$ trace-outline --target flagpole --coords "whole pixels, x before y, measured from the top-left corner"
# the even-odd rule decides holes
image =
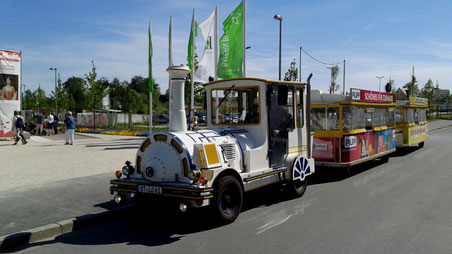
[[[173,66],[172,46],[172,16],[170,16],[169,33],[169,46],[168,44],[169,50],[169,55],[168,53],[169,59],[169,66]],[[168,110],[169,108],[168,116],[169,114],[169,119],[171,119],[171,110],[172,96],[172,92],[171,81],[169,78],[168,82],[169,100]]]
[[[214,80],[218,80],[217,70],[218,62],[218,8],[217,6],[215,10],[214,27],[214,71],[215,73]]]
[[[149,31],[148,29],[149,34],[149,38],[148,57],[149,55],[148,63],[149,75],[148,79],[152,79],[152,73],[150,67],[152,67],[152,61],[151,57],[150,57],[152,53],[151,48],[151,22],[149,22]],[[153,134],[152,133],[152,126],[153,128],[152,122],[153,118],[152,117],[153,115],[152,110],[153,112],[152,101],[152,91],[150,88],[149,93],[149,135]],[[152,80],[148,80],[149,84],[151,84]]]
[[[246,77],[246,42],[246,16],[246,0],[243,0],[243,13],[242,17],[243,31],[243,77]]]
[[[215,26],[214,40],[215,42],[214,49],[215,61],[214,59],[215,67],[215,80],[218,80],[218,76],[217,72],[218,66],[218,56],[219,58],[218,51],[219,44],[218,39],[218,7],[216,7],[215,12],[215,22],[214,26]],[[216,110],[215,115],[215,123],[218,124],[219,124],[219,115],[218,102],[219,104],[218,95],[218,90],[216,90],[215,101],[215,106]]]
[[[192,40],[191,54],[191,58],[190,60],[192,64],[192,69],[190,73],[191,77],[191,89],[190,108],[190,112],[189,129],[192,130],[194,129],[193,121],[194,113],[194,87],[195,67],[194,57],[195,39],[195,9],[193,9],[193,14],[191,30],[192,36],[190,39]]]

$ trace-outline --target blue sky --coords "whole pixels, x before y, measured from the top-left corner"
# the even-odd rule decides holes
[[[286,72],[292,59],[296,59],[298,68],[300,46],[321,61],[331,63],[346,60],[346,92],[351,87],[378,90],[378,76],[384,76],[382,84],[386,83],[390,75],[398,88],[409,81],[413,64],[421,88],[430,78],[444,89],[452,89],[452,28],[451,1],[364,1],[356,0],[324,1],[296,0],[290,1],[248,0],[246,4],[246,44],[252,48],[247,51],[247,76],[270,79],[278,79],[278,47],[279,23],[272,17],[279,13],[283,18],[282,73]],[[173,54],[175,64],[186,64],[188,41],[192,10],[195,9],[198,23],[204,21],[218,5],[219,11],[219,36],[222,35],[222,22],[241,1],[235,0],[146,0],[109,1],[81,0],[66,1],[56,0],[2,0],[0,20],[0,49],[23,51],[22,80],[27,89],[35,89],[40,85],[48,93],[54,88],[54,74],[48,67],[56,67],[63,81],[72,76],[82,77],[91,70],[91,59],[95,62],[99,76],[111,80],[116,77],[128,81],[135,75],[147,76],[147,23],[152,21],[152,33],[154,50],[153,76],[165,92],[167,88],[168,76],[165,70],[168,64],[168,31],[169,17],[173,15]],[[311,71],[314,75],[312,82],[313,88],[327,90],[330,77],[328,67],[317,63],[302,54],[302,70],[303,81]],[[204,43],[200,35],[197,42],[198,53],[201,57]],[[342,65],[337,81],[342,86]]]

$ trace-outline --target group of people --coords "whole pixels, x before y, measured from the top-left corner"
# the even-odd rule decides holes
[[[59,119],[57,115],[54,116],[51,112],[43,114],[44,113],[36,112],[33,117],[35,119],[36,125],[36,135],[40,136],[43,135],[48,135],[46,136],[58,134],[58,128]]]
[[[49,136],[51,132],[53,135],[58,134],[58,117],[52,115],[52,113],[46,114],[46,116],[38,112],[34,116],[36,123],[36,134],[39,135],[45,134]],[[12,129],[14,141],[14,146],[21,140],[23,145],[28,143],[25,138],[23,134],[25,126],[25,119],[22,115],[21,111],[15,110],[13,119],[12,124]],[[74,145],[74,139],[75,121],[72,115],[72,111],[68,111],[65,118],[63,128],[65,132],[65,145]]]

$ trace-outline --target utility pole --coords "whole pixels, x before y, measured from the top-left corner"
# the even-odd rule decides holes
[[[344,64],[343,71],[343,95],[345,95],[345,71],[346,61],[344,58],[343,66]]]
[[[383,76],[378,76],[375,78],[379,79],[379,93],[381,90],[380,91],[381,86],[381,79],[385,77]]]
[[[302,52],[302,48],[300,45],[299,60],[299,82],[302,82],[301,77],[301,62]]]

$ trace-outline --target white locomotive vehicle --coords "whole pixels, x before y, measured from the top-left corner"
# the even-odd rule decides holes
[[[147,202],[167,200],[178,205],[182,212],[192,208],[211,206],[214,213],[224,222],[233,222],[239,214],[243,203],[243,193],[274,183],[280,183],[292,196],[301,197],[307,188],[307,177],[314,172],[314,160],[311,155],[312,147],[309,114],[310,87],[309,78],[307,84],[298,82],[272,81],[250,78],[239,78],[216,81],[205,84],[208,128],[205,130],[187,131],[183,92],[185,77],[190,70],[184,66],[171,66],[167,69],[169,73],[173,90],[173,99],[171,103],[170,126],[168,132],[152,132],[148,138],[144,140],[137,152],[135,167],[129,163],[116,173],[117,179],[111,180],[110,192],[116,194],[114,199],[118,204],[124,198],[134,197],[139,201],[146,197]]]

